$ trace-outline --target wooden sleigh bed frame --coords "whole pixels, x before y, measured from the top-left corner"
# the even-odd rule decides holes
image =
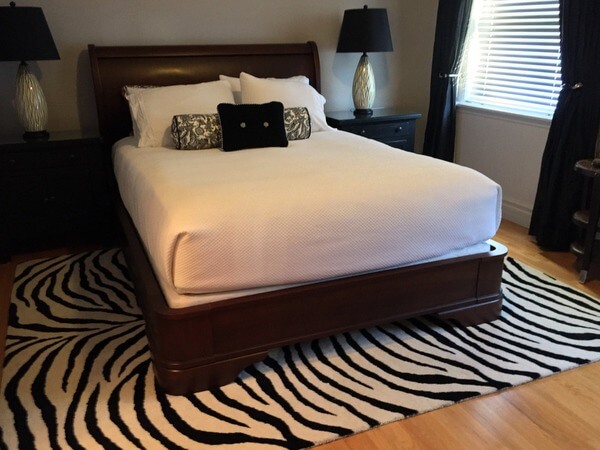
[[[502,303],[501,278],[506,247],[492,241],[488,252],[312,284],[173,310],[168,306],[139,236],[125,208],[119,203],[118,213],[127,242],[125,253],[139,303],[144,315],[154,370],[159,385],[169,394],[185,394],[230,383],[247,366],[264,358],[269,350],[282,346],[410,317],[432,314],[467,325],[493,320],[499,315]],[[319,58],[315,42],[298,44],[187,46],[89,47],[100,131],[109,151],[115,141],[130,134],[131,122],[128,105],[120,93],[123,85],[163,85],[196,83],[218,79],[219,74],[237,76],[242,70],[258,76],[286,77],[305,74],[316,89],[320,88]]]

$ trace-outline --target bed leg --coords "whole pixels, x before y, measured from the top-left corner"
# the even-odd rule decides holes
[[[478,325],[479,324],[491,321],[499,317],[502,307],[502,294],[500,291],[497,295],[481,300],[474,304],[458,308],[437,313],[438,317],[442,319],[455,321],[464,326]]]
[[[234,381],[237,376],[247,367],[266,358],[269,352],[260,352],[251,355],[219,361],[207,364],[184,369],[174,369],[163,366],[153,361],[153,367],[157,383],[167,394],[174,395],[183,395],[226,385]]]

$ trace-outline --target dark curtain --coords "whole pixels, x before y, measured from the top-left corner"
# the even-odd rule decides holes
[[[562,81],[564,85],[560,94],[543,155],[538,185],[529,232],[536,237],[539,246],[553,250],[567,250],[570,244],[576,237],[576,231],[571,219],[574,212],[580,207],[583,187],[583,177],[573,171],[577,160],[593,158],[600,120],[600,0],[560,0],[561,53]]]
[[[458,68],[468,26],[472,3],[472,0],[440,0],[438,7],[430,88],[430,100],[423,152],[424,154],[448,161],[454,161],[456,101],[456,85]]]

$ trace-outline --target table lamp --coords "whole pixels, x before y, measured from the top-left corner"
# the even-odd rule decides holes
[[[26,61],[37,60],[56,60],[60,58],[42,9],[38,7],[16,7],[14,2],[11,2],[9,7],[0,7],[0,61],[21,61],[17,73],[15,105],[18,117],[25,130],[23,137],[27,139],[43,139],[49,137],[46,129],[48,114],[46,101],[40,85],[35,75],[29,71]]]
[[[351,9],[345,11],[338,41],[337,52],[357,52],[362,53],[353,80],[353,100],[355,108],[354,115],[371,115],[376,89],[373,71],[366,52],[385,52],[393,50],[391,36],[386,9],[376,8],[369,8],[365,5],[363,9]]]

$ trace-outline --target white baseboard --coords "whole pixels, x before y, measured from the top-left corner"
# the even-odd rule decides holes
[[[521,204],[504,199],[502,207],[502,217],[509,221],[525,227],[529,228],[530,223],[532,214],[532,208]]]

